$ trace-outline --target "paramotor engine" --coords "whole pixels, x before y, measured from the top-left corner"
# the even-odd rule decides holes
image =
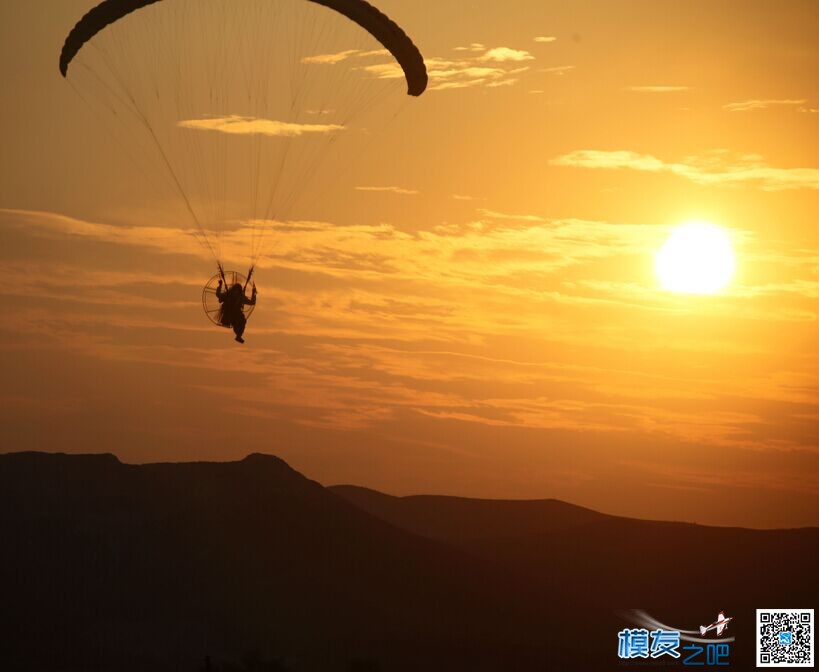
[[[247,298],[248,291],[255,289],[255,283],[243,274],[235,271],[221,271],[210,278],[204,288],[202,294],[202,302],[204,311],[209,320],[218,327],[231,328],[230,323],[222,320],[222,305],[217,296],[217,290],[221,284],[222,290],[226,291],[236,284],[242,285],[244,294]],[[255,304],[243,304],[242,308],[245,318],[249,319],[255,308]]]

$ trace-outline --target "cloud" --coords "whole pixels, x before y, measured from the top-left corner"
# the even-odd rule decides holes
[[[302,63],[311,64],[320,64],[333,65],[348,59],[352,56],[358,54],[359,50],[352,49],[330,54],[322,54],[305,57],[302,59]]]
[[[141,247],[164,253],[169,253],[197,247],[191,244],[193,231],[170,227],[144,226],[117,226],[105,223],[91,222],[56,213],[36,211],[8,209],[0,209],[4,225],[8,227],[25,227],[30,234],[103,241],[114,244]]]
[[[640,462],[627,460],[620,464],[639,474],[641,481],[652,486],[673,489],[683,488],[698,491],[730,487],[749,488],[758,491],[767,488],[810,493],[815,492],[819,486],[816,475],[808,472],[793,474],[776,474],[739,469],[718,472],[711,468],[704,468],[700,466],[684,467],[678,464],[664,465],[651,461]]]
[[[430,82],[428,91],[441,91],[485,86],[491,88],[511,86],[519,80],[517,76],[528,70],[528,66],[522,66],[518,64],[535,58],[527,52],[501,47],[487,49],[484,45],[476,43],[468,47],[457,47],[455,50],[477,55],[458,58],[427,57],[425,61]],[[357,67],[357,69],[370,74],[379,79],[396,79],[404,77],[403,69],[396,63],[393,61],[385,63],[379,63]]]
[[[539,68],[538,72],[548,73],[560,76],[564,75],[568,72],[576,68],[576,66],[572,65],[565,65],[563,66],[556,66],[540,69]]]
[[[351,49],[329,54],[322,54],[304,57],[301,62],[307,64],[333,65],[352,58],[362,58],[387,55],[390,53],[385,49],[363,51],[355,49]]]
[[[453,51],[463,51],[478,52],[482,52],[486,50],[486,45],[479,43],[473,43],[468,46],[463,46],[455,47]]]
[[[647,86],[629,86],[624,88],[624,90],[636,92],[662,93],[675,92],[679,92],[691,90],[689,86],[663,85],[649,85]]]
[[[274,254],[261,260],[259,268],[284,267],[313,275],[370,278],[373,273],[399,275],[408,279],[434,281],[442,287],[451,286],[457,298],[463,289],[486,277],[487,261],[494,260],[492,285],[498,292],[506,285],[513,296],[528,291],[517,274],[524,269],[545,273],[593,258],[622,255],[626,245],[630,248],[646,245],[635,237],[637,231],[651,230],[575,220],[546,221],[535,215],[510,214],[483,209],[480,214],[489,221],[439,226],[410,235],[386,224],[374,226],[340,226],[322,222],[271,222],[266,225],[278,237]],[[147,254],[193,254],[199,252],[188,230],[176,228],[125,226],[89,222],[55,213],[0,209],[0,232],[15,230],[27,236],[47,236],[58,241],[95,241],[144,249]],[[256,227],[249,224],[224,233],[223,247],[227,247],[233,258],[240,258]],[[534,226],[512,227],[507,222],[523,221]],[[455,257],[461,259],[454,267],[447,267],[446,260]],[[375,187],[378,191],[386,189],[395,194],[391,188]],[[398,187],[400,193],[413,191]],[[204,252],[194,255],[208,258]],[[660,234],[654,231],[652,241]]]
[[[539,36],[534,38],[535,43],[551,43],[556,41],[558,37],[548,36]]]
[[[419,190],[410,189],[394,186],[358,186],[354,188],[358,191],[367,192],[387,192],[402,195],[415,195],[419,194]]]
[[[522,50],[518,50],[506,47],[497,47],[488,50],[478,59],[484,61],[507,62],[518,62],[534,60],[534,56],[529,52]]]
[[[227,134],[246,135],[263,135],[275,137],[295,137],[307,134],[327,134],[344,130],[344,126],[335,124],[301,124],[233,115],[225,116],[227,117],[185,120],[178,122],[178,126],[188,129],[223,132]]]
[[[338,430],[392,431],[391,423],[443,422],[455,434],[483,427],[538,432],[571,432],[573,443],[598,433],[601,446],[616,441],[690,441],[705,447],[790,449],[800,444],[786,433],[795,412],[814,425],[817,405],[810,357],[795,347],[777,370],[752,373],[758,350],[743,359],[740,340],[758,331],[737,320],[737,305],[767,303],[797,306],[797,291],[815,297],[815,250],[800,251],[794,267],[792,252],[767,250],[783,284],[722,301],[712,309],[738,326],[721,340],[714,336],[702,307],[690,311],[696,326],[687,335],[656,291],[613,273],[641,266],[667,233],[666,227],[543,217],[482,209],[480,220],[404,232],[393,225],[337,225],[326,222],[271,222],[279,237],[273,255],[260,260],[259,277],[262,302],[251,323],[252,351],[227,351],[224,335],[209,328],[197,303],[208,265],[191,258],[188,273],[180,270],[180,257],[167,261],[187,232],[93,223],[52,213],[0,210],[0,254],[15,255],[6,275],[28,279],[7,289],[6,301],[15,307],[15,319],[0,326],[0,356],[13,346],[43,361],[49,348],[60,353],[62,361],[92,362],[117,372],[136,370],[174,386],[168,392],[211,396],[222,412],[254,417],[254,428],[265,422]],[[125,247],[125,266],[83,266],[81,248],[109,263],[111,255],[99,256],[99,241]],[[806,343],[816,321],[773,328],[777,340],[792,332],[795,342]],[[48,241],[58,263],[35,263],[19,254],[43,248]],[[236,232],[246,246],[249,235],[247,228]],[[678,366],[681,356],[699,366]],[[23,389],[20,404],[36,393]],[[21,334],[9,346],[9,329]],[[85,390],[99,389],[93,378]]]
[[[491,219],[502,220],[527,221],[530,222],[545,222],[546,220],[540,216],[528,214],[508,214],[486,209],[479,209],[478,212],[481,216],[486,217]]]
[[[429,58],[426,62],[430,83],[428,90],[435,91],[483,86],[496,82],[502,81],[509,76],[509,72],[502,67],[489,67],[477,64],[475,60],[466,59],[460,60]],[[379,78],[386,79],[399,78],[405,76],[399,65],[390,63],[362,67],[361,69]]]
[[[405,77],[405,74],[399,64],[395,62],[389,62],[357,67],[359,70],[373,75],[378,79],[396,79]],[[427,65],[429,68],[429,64],[427,61]]]
[[[665,227],[618,224],[571,219],[549,220],[534,214],[506,213],[480,208],[478,221],[441,225],[407,235],[389,224],[342,226],[312,221],[252,223],[223,233],[223,249],[231,259],[243,259],[254,231],[264,226],[277,238],[274,253],[261,259],[260,268],[285,268],[314,277],[368,279],[387,275],[451,288],[456,297],[465,289],[486,285],[495,293],[541,302],[548,296],[539,290],[541,279],[547,279],[561,303],[638,305],[652,311],[661,299],[652,286],[592,276],[576,276],[567,269],[635,255],[651,256],[668,234]],[[0,209],[0,233],[51,238],[62,246],[83,244],[84,240],[138,248],[156,256],[160,269],[166,254],[182,255],[209,260],[209,256],[194,245],[189,230],[176,228],[119,226],[88,222],[53,213]],[[811,319],[804,309],[800,314],[786,301],[815,297],[818,288],[812,274],[819,251],[748,250],[742,252],[757,268],[772,267],[787,269],[771,275],[777,279],[746,287],[738,286],[733,294],[738,300],[770,303],[763,314],[758,307],[739,303],[733,310],[737,316],[789,321]],[[112,285],[113,280],[83,280],[82,285]],[[665,311],[671,310],[667,300],[662,302]],[[679,310],[692,310],[683,303]],[[714,307],[723,314],[725,306]],[[59,283],[71,280],[60,276]],[[694,307],[702,313],[705,306]]]
[[[517,82],[516,75],[526,71],[527,67],[507,68],[507,64],[516,64],[535,59],[529,52],[503,47],[488,48],[480,43],[474,43],[468,46],[456,47],[453,50],[466,54],[460,58],[451,58],[429,57],[425,59],[430,82],[428,90],[437,91],[485,86],[493,88],[510,86]],[[366,51],[348,50],[330,54],[322,54],[305,58],[302,62],[315,64],[332,65],[353,59],[360,59],[366,57],[388,55],[385,50]],[[355,69],[373,76],[378,79],[399,79],[405,76],[401,66],[390,58],[388,61],[354,66]]]
[[[502,81],[506,73],[500,69],[470,67],[459,70],[440,71],[432,73],[434,82],[429,88],[430,91],[439,91],[487,86]]]
[[[452,194],[452,198],[455,200],[460,201],[468,201],[481,200],[476,197],[467,195],[459,194]]]
[[[494,88],[511,86],[517,83],[519,80],[515,78],[511,78],[513,79],[508,79],[489,82],[485,85],[489,88]]]
[[[577,150],[551,159],[550,165],[600,169],[628,169],[637,171],[672,174],[702,185],[726,185],[731,186],[746,185],[766,191],[777,191],[801,189],[819,189],[819,169],[805,168],[780,168],[769,166],[758,155],[733,155],[720,149],[705,155],[689,157],[680,162],[666,162],[652,155],[628,151]]]
[[[179,227],[176,218],[172,218],[173,224],[158,226],[114,224],[88,221],[52,212],[8,209],[0,208],[0,223],[9,229],[19,229],[24,227],[29,235],[58,240],[74,241],[79,240],[94,241],[112,245],[132,247],[163,255],[182,255],[203,259],[212,260],[203,229]],[[212,244],[217,237],[220,242],[220,250],[224,259],[246,259],[248,241],[264,232],[268,233],[276,229],[277,223],[255,221],[238,224],[234,222],[214,223],[214,228],[207,229],[207,239]]]
[[[676,411],[659,404],[636,404],[619,401],[592,401],[578,397],[559,398],[549,397],[503,398],[488,398],[467,407],[427,411],[435,416],[492,426],[521,427],[533,429],[557,429],[585,432],[644,434],[659,436],[664,434],[681,441],[715,446],[753,448],[759,447],[748,443],[748,426],[761,421],[753,414],[718,411]],[[708,400],[703,400],[703,406],[708,406]]]
[[[804,99],[768,99],[764,100],[755,99],[726,104],[723,108],[732,112],[742,112],[756,110],[767,109],[772,107],[801,106],[808,102]]]

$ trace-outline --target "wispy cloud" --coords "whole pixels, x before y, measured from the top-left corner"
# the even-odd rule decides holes
[[[439,91],[478,87],[494,88],[511,86],[519,80],[519,76],[528,70],[528,66],[520,64],[535,59],[529,52],[505,47],[488,48],[482,44],[476,43],[467,47],[456,47],[455,50],[466,53],[462,58],[427,57],[426,62],[430,83],[428,90]],[[395,79],[403,77],[404,73],[396,62],[388,62],[361,66],[359,69],[381,79]]]
[[[493,88],[506,87],[512,86],[519,81],[517,78],[510,78],[512,79],[507,79],[489,82],[485,85],[489,88]]]
[[[24,210],[0,209],[4,225],[8,227],[25,227],[31,234],[60,237],[72,237],[103,241],[115,244],[142,247],[161,252],[172,252],[189,247],[193,240],[191,230],[151,226],[117,226],[105,223],[91,222],[56,213]]]
[[[0,254],[14,248],[14,261],[5,265],[7,276],[29,278],[7,288],[6,301],[15,307],[15,319],[0,326],[0,351],[33,381],[42,379],[54,359],[89,362],[88,381],[72,377],[70,393],[54,399],[95,397],[100,372],[114,370],[119,379],[161,380],[160,402],[173,424],[158,416],[150,431],[158,436],[179,427],[185,404],[217,405],[223,414],[254,417],[254,426],[297,427],[390,434],[404,423],[434,423],[455,434],[485,427],[527,433],[538,442],[547,434],[554,450],[567,450],[563,441],[594,443],[606,449],[619,440],[634,445],[680,445],[741,451],[766,449],[792,452],[809,442],[819,406],[810,358],[795,347],[783,364],[753,373],[749,363],[760,357],[757,349],[743,359],[741,335],[756,331],[739,327],[724,339],[714,336],[702,306],[690,313],[697,326],[688,334],[678,321],[669,324],[668,303],[635,278],[612,278],[612,269],[640,267],[667,234],[666,227],[545,217],[481,209],[477,220],[406,231],[392,225],[337,224],[313,221],[269,222],[278,234],[276,249],[259,264],[260,305],[250,325],[251,349],[228,351],[229,337],[210,328],[201,313],[198,296],[211,263],[189,258],[188,273],[180,271],[185,231],[171,228],[163,232],[88,222],[55,214],[0,210]],[[798,281],[812,281],[817,250],[800,250],[795,267],[792,253],[767,250],[783,284],[715,305],[720,321],[736,319],[738,305],[795,307],[817,288]],[[37,417],[76,413],[60,404],[28,405],[37,389],[22,387],[2,401],[13,412]],[[123,247],[123,262],[97,271],[82,262],[89,255],[99,255],[100,243]],[[812,320],[773,330],[804,342],[816,323]],[[16,252],[51,247],[58,263],[35,263]],[[250,228],[236,231],[246,246]],[[680,356],[700,365],[679,367]],[[122,396],[122,405],[133,405],[135,396]],[[449,450],[458,441],[442,441]]]
[[[807,101],[804,99],[754,99],[726,104],[723,108],[732,112],[741,112],[768,109],[774,107],[792,107],[803,106]]]
[[[184,120],[178,122],[178,126],[188,129],[207,131],[214,131],[228,134],[243,135],[263,135],[275,137],[295,137],[307,134],[327,134],[344,130],[344,126],[335,124],[303,124],[231,115],[226,117]]]
[[[545,68],[539,69],[538,72],[541,72],[560,76],[564,75],[572,70],[576,69],[576,66],[572,65],[566,65],[562,66],[556,66]]]
[[[735,155],[722,150],[715,151],[705,155],[688,157],[678,162],[666,162],[652,155],[628,151],[577,150],[557,157],[549,161],[553,165],[607,170],[626,169],[647,172],[672,174],[702,185],[746,185],[766,191],[776,191],[800,189],[819,189],[819,169],[807,168],[780,168],[767,165],[759,155]]]
[[[550,36],[539,36],[534,38],[535,43],[551,43],[556,41],[558,37]]]
[[[211,241],[218,237],[222,255],[226,259],[242,259],[247,257],[247,241],[260,233],[260,227],[270,230],[275,229],[275,223],[244,222],[240,224],[233,222],[221,222],[217,228],[199,229],[194,226],[182,229],[174,218],[172,225],[130,225],[88,221],[52,212],[8,209],[0,208],[0,224],[10,229],[25,227],[29,235],[54,239],[98,241],[108,244],[138,248],[164,255],[184,255],[211,260],[211,254],[204,242],[204,237],[209,237]]]
[[[484,44],[475,42],[467,46],[459,46],[454,48],[454,51],[482,52],[486,50],[486,46]]]
[[[648,310],[659,300],[653,287],[566,272],[571,267],[581,268],[602,260],[652,255],[668,234],[664,227],[619,224],[571,219],[550,220],[535,214],[508,213],[479,208],[477,221],[438,225],[429,230],[407,234],[388,224],[343,226],[313,221],[251,223],[224,233],[223,246],[232,258],[242,258],[254,231],[263,225],[277,236],[275,253],[260,260],[260,268],[281,267],[317,276],[369,279],[375,274],[434,283],[439,290],[450,286],[457,296],[464,289],[488,282],[494,293],[543,300],[538,279],[549,278],[550,291],[559,291],[563,303],[593,304],[612,303],[639,305]],[[188,230],[171,227],[139,227],[93,223],[53,213],[0,209],[0,232],[16,230],[21,235],[53,238],[58,241],[93,241],[145,249],[147,254],[187,254],[207,259],[207,254],[197,249]],[[783,300],[816,297],[817,287],[811,274],[819,255],[817,251],[792,251],[786,254],[766,249],[764,254],[747,250],[743,253],[759,267],[763,265],[787,269],[790,281],[778,280],[735,289],[738,300],[770,301],[771,308],[764,319],[794,319]],[[109,286],[131,281],[130,275],[121,280],[105,280]],[[747,316],[750,310],[741,303],[734,308]],[[98,285],[102,282],[83,280],[83,284]],[[552,275],[562,269],[563,276]]]
[[[302,59],[302,63],[311,64],[333,65],[348,59],[352,56],[358,54],[358,50],[352,49],[330,54],[321,54],[309,56]]]
[[[686,86],[670,85],[646,85],[642,86],[627,86],[624,90],[636,92],[660,93],[681,92],[690,90],[690,87]]]
[[[524,221],[531,222],[545,222],[546,220],[542,217],[530,214],[511,214],[499,212],[487,209],[479,209],[478,212],[481,216],[486,217],[491,219],[502,220]]]
[[[385,192],[403,195],[415,195],[420,194],[418,190],[411,189],[395,186],[358,186],[354,188],[358,191],[367,192]]]
[[[677,464],[665,465],[650,461],[638,461],[626,460],[622,465],[640,475],[641,481],[652,486],[673,489],[683,488],[696,491],[731,488],[746,488],[758,491],[768,488],[809,493],[815,493],[819,487],[819,479],[815,473],[809,472],[780,474],[746,470],[733,469],[724,471],[716,471],[712,467],[704,468],[698,465],[687,467]]]
[[[328,54],[321,54],[304,57],[301,62],[306,64],[333,65],[354,58],[365,58],[375,56],[384,56],[389,55],[388,51],[384,49],[365,51],[354,49]]]
[[[527,51],[514,49],[506,47],[498,47],[487,50],[478,60],[484,61],[507,62],[518,62],[534,60],[534,56]]]

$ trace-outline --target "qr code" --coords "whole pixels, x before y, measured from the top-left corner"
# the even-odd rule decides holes
[[[813,639],[814,609],[756,609],[757,620],[757,667],[813,667],[814,644]]]

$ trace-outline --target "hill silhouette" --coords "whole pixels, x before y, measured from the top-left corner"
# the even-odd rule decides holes
[[[565,531],[611,518],[610,516],[554,499],[540,500],[485,500],[448,496],[423,495],[403,497],[390,496],[371,489],[350,485],[336,485],[328,489],[362,509],[407,530],[423,536],[442,541],[468,543],[483,540],[525,538],[540,534],[549,534]]]
[[[355,661],[388,670],[447,669],[501,669],[511,657],[523,666],[537,661],[541,644],[533,634],[549,627],[550,612],[514,600],[522,587],[486,563],[477,562],[460,552],[404,531],[362,511],[270,456],[253,455],[234,463],[125,465],[111,455],[75,456],[27,453],[0,456],[0,532],[9,550],[0,561],[5,586],[2,631],[7,642],[1,655],[24,669],[104,669],[131,670],[195,669],[207,654],[215,661],[236,660],[248,652],[258,651],[262,658],[282,658],[292,670],[342,670]],[[531,629],[529,645],[511,649],[523,628]]]
[[[200,670],[209,656],[212,669],[321,670],[454,670],[611,669],[616,666],[616,630],[625,626],[616,610],[628,607],[665,610],[672,622],[708,619],[716,609],[748,609],[757,600],[797,606],[817,596],[809,559],[819,550],[819,530],[770,531],[732,530],[614,518],[559,502],[492,502],[451,498],[396,498],[350,487],[324,488],[273,456],[252,455],[239,462],[126,465],[112,455],[0,454],[0,576],[4,590],[0,622],[0,670]]]
[[[746,645],[734,647],[732,663],[754,667],[755,609],[773,607],[810,608],[819,596],[813,560],[819,553],[819,528],[764,530],[700,526],[693,524],[630,519],[602,514],[556,500],[483,500],[441,496],[395,497],[357,486],[341,485],[329,489],[370,513],[418,535],[433,539],[512,572],[539,594],[548,594],[570,618],[578,618],[588,630],[605,637],[625,626],[620,613],[630,607],[646,610],[663,622],[685,629],[693,629],[724,608],[734,615],[733,634]],[[606,670],[603,651],[591,658]]]

